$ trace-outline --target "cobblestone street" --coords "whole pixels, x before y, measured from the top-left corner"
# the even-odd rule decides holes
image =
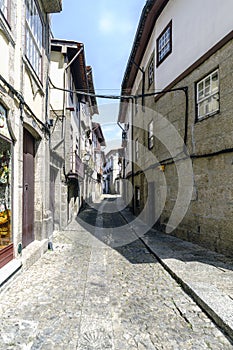
[[[29,349],[102,350],[106,349],[123,350],[202,350],[206,349],[223,350],[233,349],[232,345],[227,338],[171,277],[129,228],[124,230],[127,241],[122,244],[108,244],[114,237],[117,226],[126,225],[120,213],[111,214],[111,210],[104,210],[110,206],[114,206],[114,201],[105,200],[94,208],[88,208],[81,213],[78,219],[70,224],[66,231],[57,233],[53,242],[54,251],[48,251],[43,257],[27,270],[22,272],[13,282],[8,289],[4,289],[1,294],[1,330],[0,349]],[[93,230],[87,230],[85,222],[92,224]],[[107,236],[101,237],[105,232],[109,232]],[[119,228],[119,235],[123,234]]]

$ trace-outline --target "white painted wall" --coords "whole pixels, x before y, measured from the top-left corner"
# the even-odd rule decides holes
[[[64,59],[62,54],[58,52],[53,52],[52,50],[51,54],[50,75],[51,80],[52,82],[56,87],[63,88],[64,84]],[[63,91],[58,90],[54,89],[50,89],[50,102],[54,110],[62,110],[63,108]]]
[[[199,58],[231,31],[233,30],[233,0],[170,0],[158,19],[156,23],[155,29],[152,36],[156,48],[156,40],[161,33],[172,18],[173,43],[172,52],[156,70],[156,89],[163,89]]]
[[[4,78],[8,80],[9,78],[9,44],[5,37],[3,33],[0,32],[0,52],[5,54],[1,54],[0,57],[0,74],[5,77]]]

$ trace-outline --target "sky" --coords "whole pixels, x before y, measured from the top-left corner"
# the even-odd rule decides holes
[[[96,93],[106,95],[120,95],[121,91],[121,85],[137,28],[142,10],[147,0],[63,0],[63,9],[61,13],[52,15],[52,32],[54,37],[58,39],[64,39],[77,41],[83,43],[85,50],[86,64],[92,66],[94,78],[94,84]],[[121,129],[116,125],[118,112],[118,101],[98,99],[99,116],[94,116],[94,120],[101,124],[107,144],[107,151],[113,148],[121,147]]]

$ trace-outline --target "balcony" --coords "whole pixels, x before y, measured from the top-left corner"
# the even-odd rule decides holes
[[[42,0],[43,6],[46,13],[54,13],[61,12],[62,10],[62,0]]]
[[[73,168],[67,175],[68,184],[69,183],[76,183],[80,180],[80,176],[83,180],[84,176],[84,164],[83,164],[81,159],[80,158],[76,153],[75,156],[73,158]]]

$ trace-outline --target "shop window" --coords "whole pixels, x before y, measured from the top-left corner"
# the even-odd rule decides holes
[[[8,130],[6,122],[6,111],[0,104],[0,251],[1,251],[12,243],[11,226],[11,141],[7,138],[8,134]]]

